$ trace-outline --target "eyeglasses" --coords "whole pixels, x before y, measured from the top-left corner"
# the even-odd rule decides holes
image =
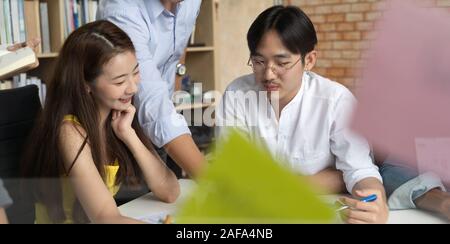
[[[296,62],[291,65],[290,66],[290,62],[286,63],[275,63],[269,67],[274,74],[279,76],[283,75],[289,70],[296,66],[299,61],[301,60],[301,56]],[[252,67],[254,72],[257,73],[261,73],[266,71],[267,69],[267,64],[264,60],[260,60],[256,58],[252,57],[250,57],[247,64],[248,66]]]

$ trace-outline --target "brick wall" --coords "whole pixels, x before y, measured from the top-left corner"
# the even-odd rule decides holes
[[[317,47],[318,55],[318,62],[314,71],[326,77],[341,83],[353,90],[358,84],[359,69],[363,66],[365,55],[365,50],[369,47],[376,34],[374,28],[375,22],[382,14],[384,8],[385,10],[385,1],[379,0],[286,0],[285,2],[302,8],[311,19],[315,25],[318,35],[319,43]],[[447,8],[450,13],[450,0],[417,0],[427,7]]]

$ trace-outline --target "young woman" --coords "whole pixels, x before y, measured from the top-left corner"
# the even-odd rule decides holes
[[[133,104],[133,97],[137,91],[140,78],[139,67],[132,41],[120,28],[108,21],[99,21],[85,25],[78,29],[69,36],[60,52],[53,78],[49,84],[48,95],[44,109],[31,136],[29,146],[23,161],[23,172],[25,178],[35,178],[38,182],[32,185],[36,198],[36,223],[136,223],[137,221],[121,216],[113,197],[117,193],[120,183],[139,184],[143,179],[156,197],[166,202],[174,202],[179,194],[179,186],[175,176],[156,155],[149,140],[145,137],[135,115],[136,110]]]
[[[191,177],[196,177],[205,165],[204,157],[194,142],[184,117],[177,114],[172,102],[169,98],[173,95],[175,86],[175,76],[177,72],[177,65],[185,50],[200,10],[202,0],[153,0],[149,1],[123,0],[103,1],[99,4],[97,16],[102,19],[106,19],[116,24],[130,36],[136,48],[137,57],[142,69],[142,82],[140,91],[136,95],[136,105],[138,117],[144,132],[149,136],[156,147],[164,148],[160,155],[165,159],[168,155],[167,163],[175,168],[179,167],[173,163],[171,159],[186,171]]]

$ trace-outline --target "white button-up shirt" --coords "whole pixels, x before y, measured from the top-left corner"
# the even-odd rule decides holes
[[[98,19],[106,19],[114,23],[127,33],[133,42],[139,63],[142,81],[139,86],[139,91],[135,99],[139,121],[145,132],[156,146],[161,147],[179,136],[191,133],[183,116],[177,113],[171,99],[173,93],[176,73],[176,67],[186,47],[200,9],[201,0],[187,0],[180,2],[174,14],[164,8],[159,0],[106,0],[101,1],[97,15]]]
[[[290,103],[285,106],[278,119],[265,93],[258,93],[264,89],[256,83],[254,75],[248,75],[237,79],[229,85],[218,108],[216,116],[219,132],[224,132],[222,126],[228,126],[238,127],[248,136],[250,140],[262,145],[270,151],[274,158],[285,164],[295,172],[308,175],[313,175],[329,167],[334,167],[343,172],[344,179],[348,191],[352,192],[353,186],[364,178],[373,177],[382,180],[377,168],[373,163],[370,148],[367,142],[347,129],[348,121],[356,101],[354,97],[348,89],[341,85],[320,76],[312,72],[305,72],[300,90]],[[258,95],[251,95],[256,91]]]

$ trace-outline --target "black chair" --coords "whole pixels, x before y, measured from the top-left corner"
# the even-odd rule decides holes
[[[35,216],[34,209],[34,203],[30,194],[23,194],[21,185],[20,172],[20,167],[19,163],[23,148],[34,125],[35,120],[41,108],[38,92],[38,88],[34,84],[26,87],[0,91],[0,178],[2,178],[5,186],[14,202],[6,211],[10,223],[34,223]]]

